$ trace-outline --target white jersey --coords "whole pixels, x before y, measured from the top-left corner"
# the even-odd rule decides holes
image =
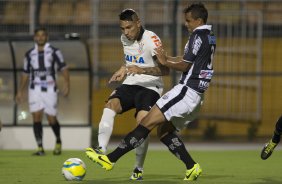
[[[121,41],[123,45],[124,55],[126,66],[135,65],[142,68],[149,67],[154,67],[158,65],[154,59],[155,53],[154,49],[159,46],[160,46],[161,42],[159,38],[155,33],[151,31],[145,30],[141,27],[140,39],[133,41],[128,40],[125,35],[121,34]],[[137,74],[135,75],[127,75],[126,79],[123,82],[123,84],[132,85],[138,85],[155,91],[161,95],[163,88],[163,84],[162,77],[142,74]]]

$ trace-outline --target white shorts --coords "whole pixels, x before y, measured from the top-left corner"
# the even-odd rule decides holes
[[[57,114],[57,92],[56,92],[52,90],[47,90],[46,92],[42,92],[40,88],[35,87],[35,89],[29,89],[29,106],[30,112],[35,112],[39,111],[43,109],[45,113],[52,116],[56,116]]]
[[[198,93],[194,90],[184,85],[180,84],[178,84],[173,88],[161,97],[156,103],[156,104],[164,115],[167,120],[167,121],[171,121],[175,127],[179,130],[183,129],[185,127],[192,121],[196,118],[204,99],[204,95]]]

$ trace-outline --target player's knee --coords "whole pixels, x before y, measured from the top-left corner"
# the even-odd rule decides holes
[[[145,118],[148,113],[148,111],[142,110],[140,110],[136,115],[136,120],[137,124],[140,124],[142,120],[143,118],[144,120],[144,116]]]
[[[47,115],[48,124],[50,125],[54,125],[54,124],[58,123],[57,117],[52,115]]]
[[[41,111],[34,112],[32,113],[33,119],[33,121],[37,122],[42,121],[43,114],[43,110],[39,110]]]
[[[107,108],[112,110],[116,112],[116,113],[120,113],[122,110],[121,105],[119,99],[113,99],[109,100],[105,105],[104,108]]]
[[[139,124],[148,129],[151,130],[155,127],[156,127],[156,123],[150,120],[151,119],[146,119],[146,117],[142,119]]]

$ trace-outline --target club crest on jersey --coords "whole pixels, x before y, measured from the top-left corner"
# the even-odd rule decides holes
[[[143,49],[144,43],[141,42],[137,44],[139,45],[138,52],[139,54],[143,53]]]
[[[125,61],[135,63],[145,63],[144,58],[143,57],[133,56],[125,54]]]

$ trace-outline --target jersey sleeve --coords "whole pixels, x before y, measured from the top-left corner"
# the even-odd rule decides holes
[[[30,69],[30,59],[31,61],[30,55],[30,51],[29,51],[25,53],[25,56],[23,62],[23,72],[27,74],[29,74],[31,72]]]
[[[58,66],[58,71],[60,71],[64,68],[66,67],[66,63],[64,61],[63,55],[61,51],[58,49],[54,51],[54,59],[56,63]]]
[[[154,33],[152,31],[151,34],[149,34],[148,42],[151,53],[151,56],[155,56],[156,55],[154,49],[162,45],[160,38]]]
[[[202,40],[201,36],[199,34],[195,33],[193,33],[190,37],[188,42],[186,46],[185,47],[183,59],[184,60],[187,62],[191,62],[193,63],[197,55],[199,50],[201,49],[203,41]]]
[[[27,54],[26,55],[24,58],[23,63],[24,63],[23,66],[23,72],[27,74],[31,73],[30,72],[30,60]]]

